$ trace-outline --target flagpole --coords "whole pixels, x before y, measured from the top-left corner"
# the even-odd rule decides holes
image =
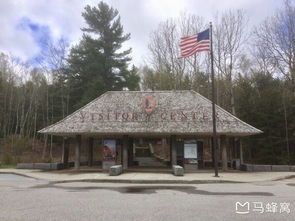
[[[211,72],[212,90],[212,110],[213,128],[213,145],[214,161],[214,165],[215,177],[219,177],[218,174],[218,166],[217,149],[217,141],[216,122],[216,111],[215,106],[216,100],[215,81],[214,73],[213,60],[213,49],[212,26],[212,22],[210,22],[210,48],[211,66]]]

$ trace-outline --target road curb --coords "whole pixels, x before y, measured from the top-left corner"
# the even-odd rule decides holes
[[[239,181],[221,180],[153,180],[127,179],[76,179],[72,179],[70,180],[46,180],[51,183],[61,183],[82,182],[103,183],[115,183],[146,184],[201,184],[220,183],[248,183],[246,182]],[[39,180],[45,180],[47,179],[41,178],[40,178],[22,173],[6,171],[0,171],[0,174],[12,174],[34,179]]]
[[[45,180],[49,182],[58,183],[82,182],[103,183],[110,183],[143,184],[198,184],[231,183],[251,183],[260,182],[279,181],[281,180],[295,178],[294,174],[279,177],[268,180],[254,181],[245,181],[225,180],[219,179],[213,180],[180,180],[176,179],[172,180],[158,179],[154,180],[140,179],[111,179],[113,178],[107,179],[103,178],[91,179],[88,178],[84,179],[83,178],[79,179],[59,179],[61,180],[55,179],[51,179],[41,178],[37,176],[33,176],[28,173],[24,173],[20,171],[1,171],[0,169],[0,174],[12,174],[34,179],[39,180]]]
[[[284,176],[272,179],[271,181],[278,181],[286,179],[290,179],[295,178],[295,175],[287,175],[285,176]]]
[[[120,183],[139,184],[201,184],[220,183],[246,183],[244,182],[237,181],[221,180],[135,180],[115,179],[80,179],[82,180],[77,179],[75,180],[67,180],[57,181],[53,181],[51,182],[58,183],[63,183],[82,182],[102,183]]]
[[[36,177],[21,173],[16,172],[4,171],[0,171],[0,174],[10,174],[22,176],[28,178],[39,180],[43,180],[39,178],[36,178]]]

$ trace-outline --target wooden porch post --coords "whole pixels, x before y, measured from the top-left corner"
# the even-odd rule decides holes
[[[62,158],[62,162],[66,168],[68,167],[69,151],[69,138],[65,137],[64,137],[63,141],[63,145]]]
[[[88,166],[91,167],[93,166],[93,137],[89,137],[88,140]]]
[[[127,135],[123,135],[122,150],[122,163],[123,169],[127,169],[128,167],[128,137]]]
[[[228,166],[227,163],[228,165],[227,152],[227,147],[226,136],[222,136],[224,135],[220,136],[220,144],[222,152],[222,168],[224,171],[228,170]]]
[[[171,157],[171,166],[176,165],[177,165],[177,157],[176,142],[176,137],[177,136],[173,135],[170,137],[170,141]]]
[[[240,153],[240,163],[241,165],[244,164],[243,155],[243,148],[242,144],[241,139],[239,139],[239,143]]]
[[[212,167],[213,168],[214,168],[215,160],[214,156],[215,152],[215,149],[213,147],[213,138],[211,137],[209,137],[209,142],[211,153]]]
[[[76,140],[75,155],[75,169],[79,169],[80,165],[80,159],[81,143],[81,135],[76,135]]]

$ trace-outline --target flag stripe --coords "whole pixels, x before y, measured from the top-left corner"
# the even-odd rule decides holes
[[[185,54],[189,53],[189,52],[194,50],[198,48],[209,47],[210,49],[210,42],[206,41],[207,42],[200,42],[192,45],[186,46],[188,47],[183,47],[181,50],[181,54]]]
[[[181,54],[181,56],[186,56],[184,57],[190,56],[195,53],[199,50],[208,50],[209,52],[210,48],[209,46],[203,46],[205,47],[201,47],[195,48],[190,51],[186,53]]]
[[[206,43],[207,44],[198,44],[185,50],[182,50],[181,53],[183,55],[191,53],[189,52],[196,50],[194,49],[203,48],[209,48],[210,50],[210,45]]]
[[[207,45],[211,42],[209,41],[202,41],[192,44],[186,45],[181,48],[182,52],[185,51],[190,48],[200,45],[200,46],[203,45]]]
[[[179,58],[182,58],[190,56],[198,52],[205,51],[209,51],[210,49],[209,29],[192,36],[181,37],[181,40],[179,46],[180,46],[181,54]]]
[[[198,52],[209,51],[210,49],[211,48],[208,48],[204,49],[199,49],[194,51],[190,54],[186,55],[182,55],[179,57],[177,58],[185,58],[190,56]]]
[[[209,51],[210,49],[210,47],[207,47],[203,48],[199,48],[194,50],[189,53],[186,54],[182,54],[181,57],[187,57],[192,55],[198,52],[205,51]]]
[[[194,40],[190,41],[186,41],[182,43],[179,44],[180,47],[185,46],[189,44],[193,44],[197,43],[197,40]]]
[[[185,54],[189,53],[189,52],[194,50],[198,48],[210,47],[210,45],[206,44],[199,44],[197,45],[196,45],[187,49],[182,51],[181,54]]]
[[[197,35],[195,35],[191,36],[181,37],[181,40],[187,40],[195,38],[197,38]]]

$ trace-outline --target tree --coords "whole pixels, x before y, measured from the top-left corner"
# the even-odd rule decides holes
[[[258,72],[248,76],[244,76],[240,75],[237,80],[236,87],[236,109],[239,118],[263,131],[263,133],[250,138],[245,138],[245,149],[247,152],[247,159],[253,163],[276,164],[284,164],[289,163],[289,155],[293,153],[293,164],[295,151],[294,145],[295,141],[294,138],[286,140],[286,132],[289,134],[294,134],[295,129],[294,124],[294,120],[290,114],[295,112],[292,101],[289,96],[287,100],[281,90],[284,85],[284,81],[274,77],[269,73]],[[286,119],[290,123],[287,132],[285,125]],[[287,144],[294,147],[292,148],[285,148]],[[287,110],[288,115],[287,116],[285,110]]]
[[[201,31],[205,28],[202,17],[184,13],[180,17],[179,19],[169,19],[164,22],[160,23],[156,30],[152,32],[148,47],[150,54],[149,61],[150,67],[156,75],[163,75],[162,77],[158,76],[159,80],[163,79],[171,81],[158,84],[157,90],[159,85],[163,85],[163,89],[169,90],[174,89],[193,89],[199,92],[201,84],[195,82],[197,82],[199,78],[199,74],[202,67],[201,61],[204,56],[200,54],[195,55],[185,59],[178,59],[180,54],[179,47],[179,41],[182,36],[186,36],[193,35]],[[142,83],[148,82],[146,80]]]
[[[123,82],[122,87],[122,89],[125,85],[127,89],[136,90],[140,90],[139,81],[140,83],[140,77],[138,73],[139,72],[138,68],[137,68],[133,65],[130,71],[126,71],[124,74],[125,80],[127,82]]]
[[[285,3],[284,8],[278,10],[276,14],[266,20],[254,30],[255,38],[253,42],[256,42],[255,47],[256,56],[261,68],[269,72],[279,74],[286,78],[287,82],[288,80],[292,86],[292,90],[295,95],[295,7],[290,1],[286,0]]]
[[[241,10],[228,10],[223,13],[219,19],[218,15],[215,22],[214,34],[215,64],[217,68],[217,74],[218,80],[221,80],[221,86],[217,89],[218,93],[217,98],[219,104],[229,111],[235,115],[235,105],[233,85],[234,79],[234,72],[235,70],[237,75],[239,61],[242,56],[242,50],[245,43],[246,35],[245,37],[246,20],[245,13]],[[225,90],[222,91],[222,86]]]
[[[128,70],[128,63],[131,59],[127,56],[131,53],[131,49],[122,51],[121,49],[124,42],[130,39],[130,34],[124,34],[120,19],[118,15],[118,11],[108,6],[105,2],[100,2],[97,7],[86,6],[85,10],[82,14],[87,24],[87,27],[82,29],[83,33],[83,37],[79,44],[72,48],[68,59],[69,65],[67,72],[67,80],[70,91],[70,97],[75,108],[79,107],[93,99],[104,92],[110,90],[121,90],[125,87],[131,90],[138,89],[139,78],[134,77],[135,73],[134,70]],[[132,76],[132,83],[128,85],[130,78]]]
[[[283,83],[279,89],[281,90],[281,94],[282,106],[284,114],[284,125],[281,126],[285,129],[284,133],[285,135],[286,149],[288,153],[295,147],[294,140],[295,133],[294,129],[295,125],[294,118],[290,117],[294,115],[295,87],[295,5],[288,0],[286,0],[283,8],[277,10],[277,12],[272,16],[264,20],[259,26],[254,29],[254,37],[253,42],[255,42],[254,47],[254,55],[258,64],[258,69],[262,70],[266,73],[270,73],[274,76],[278,76],[282,79]]]
[[[155,71],[152,69],[146,66],[145,66],[141,69],[142,77],[142,86],[143,90],[172,90],[174,87],[174,83],[173,75],[169,74],[171,73]]]

